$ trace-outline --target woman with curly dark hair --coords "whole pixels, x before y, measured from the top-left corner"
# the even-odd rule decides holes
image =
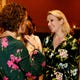
[[[44,57],[37,48],[37,44],[36,46],[36,50],[35,48],[32,55],[32,57],[31,59],[28,53],[28,51],[24,45],[21,41],[16,39],[17,33],[18,30],[21,23],[26,19],[27,19],[27,12],[26,8],[25,8],[22,6],[15,3],[11,3],[6,5],[5,5],[1,12],[0,13],[0,75],[2,76],[3,80],[23,80],[28,79],[25,77],[30,77],[34,79],[40,75],[41,75],[45,65],[45,61]],[[40,59],[41,57],[41,61]]]

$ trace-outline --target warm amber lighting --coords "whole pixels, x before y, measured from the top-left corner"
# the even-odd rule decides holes
[[[73,28],[76,28],[76,25],[73,25]]]
[[[6,6],[6,0],[2,0],[2,6],[3,8],[5,4]]]

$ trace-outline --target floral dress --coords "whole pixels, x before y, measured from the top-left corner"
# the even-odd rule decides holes
[[[6,36],[8,37],[4,37],[0,38],[0,75],[2,76],[3,80],[23,80],[28,79],[25,77],[33,77],[31,78],[36,79],[37,76],[41,75],[44,69],[45,65],[45,59],[43,55],[38,50],[34,50],[33,53],[32,57],[30,59],[30,57],[26,48],[22,42],[11,37],[12,36]]]
[[[44,80],[78,80],[78,61],[77,63],[78,55],[78,51],[77,53],[78,49],[77,40],[73,38],[70,34],[68,34],[65,39],[66,40],[61,43],[60,44],[54,51],[54,48],[52,44],[53,38],[54,35],[47,36],[44,40],[43,46],[44,46],[43,50],[46,58],[46,66]]]

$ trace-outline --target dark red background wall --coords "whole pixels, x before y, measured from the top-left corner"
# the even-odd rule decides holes
[[[54,9],[58,9],[62,11],[63,11],[67,18],[72,28],[74,24],[75,25],[78,27],[80,27],[80,0],[7,0],[7,3],[14,2],[16,2],[22,5],[27,8],[28,12],[31,16],[33,20],[34,24],[35,23],[37,27],[37,32],[49,32],[49,30],[47,24],[46,18],[47,14],[48,11]]]

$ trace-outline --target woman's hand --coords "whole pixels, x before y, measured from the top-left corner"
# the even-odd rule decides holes
[[[25,35],[24,37],[33,47],[34,45],[34,49],[38,49],[39,44],[38,46],[36,42],[32,37],[28,36],[30,35]]]

